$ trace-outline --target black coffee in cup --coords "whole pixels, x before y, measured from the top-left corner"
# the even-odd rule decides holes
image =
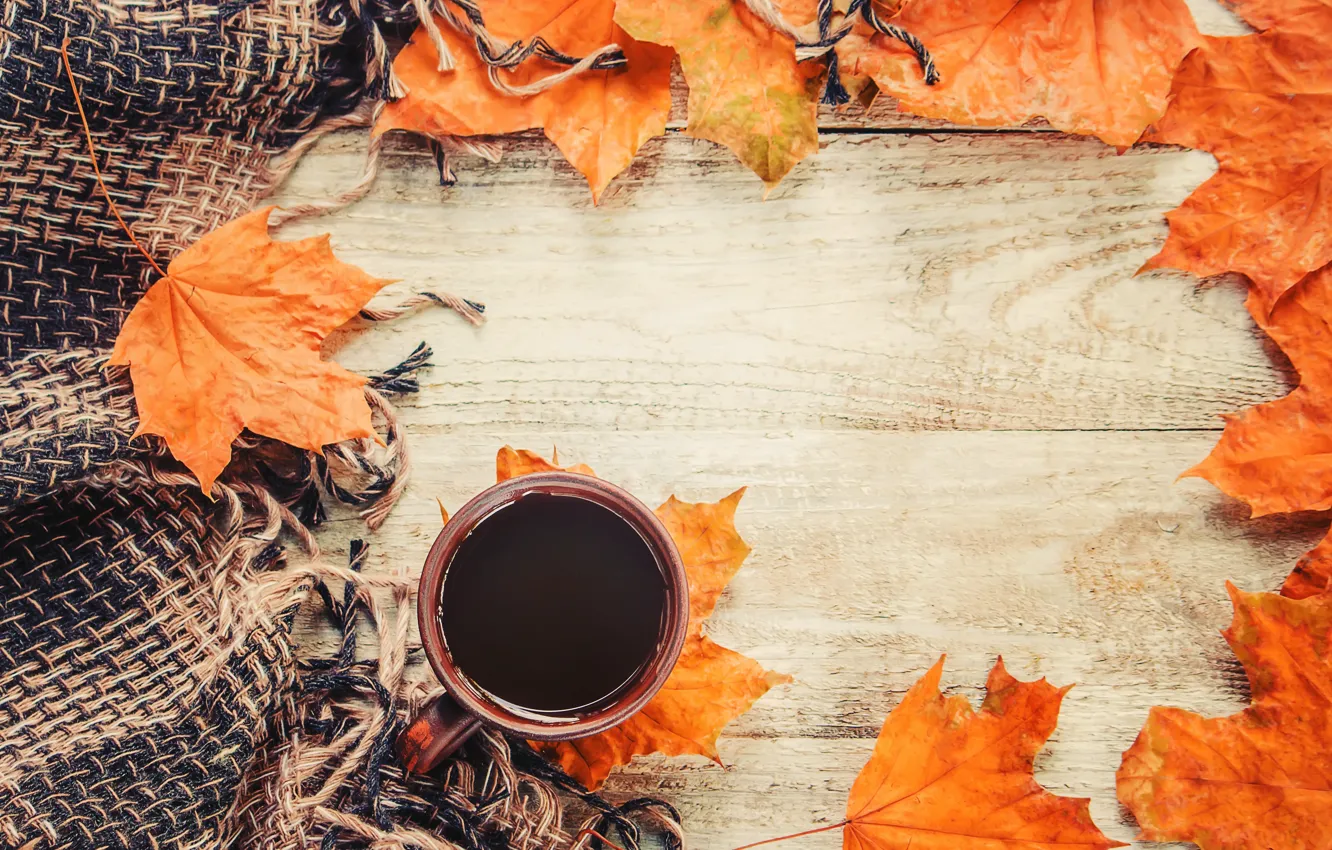
[[[649,547],[637,531],[609,509],[586,499],[531,493],[505,505],[484,518],[463,541],[448,564],[440,595],[438,615],[448,652],[455,666],[476,687],[518,713],[570,716],[593,711],[615,700],[659,653],[667,604],[667,583]]]

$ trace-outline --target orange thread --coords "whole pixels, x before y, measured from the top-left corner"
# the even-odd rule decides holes
[[[843,827],[849,824],[849,821],[844,820],[836,823],[796,833],[763,840],[735,848],[735,850],[747,850],[750,848],[823,832]]]
[[[578,833],[572,846],[576,848],[579,846],[584,838],[590,835],[596,837],[615,850],[625,850],[619,845],[614,843],[597,831],[589,828],[584,828]]]
[[[116,204],[105,185],[98,163],[93,139],[70,62],[67,50],[70,40],[67,36],[61,43],[60,50],[65,70],[68,77],[88,145],[90,158],[97,182],[115,217],[135,247],[143,255],[154,270],[162,277],[168,276],[139,242],[122,216]]]

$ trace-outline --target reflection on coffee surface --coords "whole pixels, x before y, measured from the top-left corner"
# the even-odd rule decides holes
[[[571,714],[593,711],[617,697],[654,655],[660,640],[667,596],[665,580],[647,544],[631,526],[608,509],[580,498],[535,494],[522,497],[485,518],[461,544],[447,567],[438,613],[448,650],[457,668],[478,687],[509,706],[542,714]]]

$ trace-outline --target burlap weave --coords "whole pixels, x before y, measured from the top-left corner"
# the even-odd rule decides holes
[[[155,481],[150,465],[162,461],[152,443],[129,444],[136,418],[125,374],[102,369],[103,353],[149,279],[147,263],[135,252],[98,192],[59,49],[66,38],[106,182],[139,237],[156,257],[167,258],[208,230],[250,208],[272,185],[266,162],[324,114],[352,108],[364,84],[350,8],[304,0],[248,2],[55,2],[6,0],[0,8],[0,413],[0,804],[0,844],[21,848],[218,847],[236,818],[238,795],[280,702],[291,698],[296,674],[288,632],[297,589],[290,600],[262,598],[256,578],[281,560],[275,526],[254,495],[247,506],[233,488],[214,504],[184,483]]]
[[[0,392],[0,415],[8,428],[0,461],[0,506],[80,474],[124,449],[125,425],[122,393],[93,391],[96,350],[108,348],[129,310],[148,284],[151,270],[123,233],[97,188],[77,111],[61,63],[60,45],[66,37],[103,172],[113,195],[141,241],[155,257],[170,257],[216,226],[251,208],[273,185],[267,161],[326,113],[349,110],[362,93],[365,80],[355,41],[361,27],[350,6],[303,0],[216,3],[122,0],[100,3],[6,0],[0,10],[0,324],[0,355],[8,373]],[[51,408],[77,395],[84,427],[73,453],[52,430]],[[31,408],[24,373],[47,372],[39,380],[47,401]],[[45,364],[20,362],[27,355],[46,356]]]
[[[216,847],[265,729],[261,719],[271,716],[291,689],[294,670],[288,636],[296,601],[268,600],[246,590],[258,571],[272,566],[281,553],[263,533],[236,548],[235,570],[216,556],[244,533],[239,527],[210,528],[211,507],[187,489],[130,478],[48,495],[1,517],[0,595],[5,601],[0,646],[0,842],[22,848]],[[236,503],[231,512],[238,527],[246,515]]]
[[[89,155],[97,156],[110,192],[141,242],[161,265],[208,230],[254,207],[276,180],[269,161],[321,122],[386,92],[379,26],[410,21],[420,3],[337,0],[0,0],[0,830],[0,846],[30,850],[359,847],[536,848],[568,843],[553,786],[578,791],[537,761],[518,772],[509,742],[491,734],[470,747],[442,778],[404,778],[389,747],[399,723],[429,692],[404,676],[411,578],[372,581],[353,569],[320,565],[310,531],[330,496],[355,505],[373,526],[402,487],[407,455],[391,409],[377,390],[367,390],[387,448],[366,442],[329,447],[323,459],[247,436],[235,446],[236,459],[207,500],[154,439],[131,439],[137,420],[126,375],[103,367],[105,352],[150,278],[148,264],[134,249],[95,186]],[[344,635],[334,658],[298,660],[291,629],[297,611],[322,606]],[[422,348],[401,368],[371,383],[387,392],[410,390],[429,350]],[[60,58],[65,39],[95,142],[90,155]],[[626,812],[660,812],[654,803],[615,807],[588,796],[588,805],[632,833]],[[357,618],[366,618],[378,635],[377,659],[355,651]],[[300,563],[288,564],[283,535],[305,549]]]

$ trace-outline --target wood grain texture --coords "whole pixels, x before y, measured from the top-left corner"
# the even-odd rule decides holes
[[[1121,155],[1094,140],[1047,134],[896,136],[835,134],[763,203],[760,183],[720,147],[676,135],[654,141],[594,209],[582,181],[544,139],[514,141],[501,165],[468,162],[454,188],[440,188],[428,156],[396,154],[370,196],[337,218],[284,228],[284,237],[331,230],[340,256],[380,276],[403,278],[380,299],[387,304],[416,289],[440,288],[487,302],[491,324],[478,332],[446,331],[447,317],[424,314],[351,340],[338,356],[353,369],[380,369],[425,338],[447,366],[427,375],[423,394],[407,401],[423,426],[667,428],[1082,429],[1220,427],[1219,415],[1284,393],[1289,377],[1273,373],[1234,285],[1202,287],[1183,274],[1133,275],[1165,237],[1162,216],[1212,171],[1210,156],[1149,147]],[[356,142],[324,144],[299,167],[283,199],[304,200],[352,182],[360,164]]]
[[[372,542],[369,569],[418,568],[440,527],[437,497],[451,510],[494,480],[494,450],[507,439],[546,451],[556,441],[566,462],[583,461],[654,505],[672,493],[689,500],[711,500],[748,484],[736,523],[754,550],[708,626],[715,639],[795,678],[729,727],[721,740],[725,770],[700,760],[646,759],[613,777],[607,792],[617,796],[657,793],[683,807],[696,847],[719,850],[839,818],[851,782],[870,751],[878,726],[910,685],[942,653],[949,653],[945,685],[977,699],[988,668],[1001,653],[1015,675],[1075,683],[1056,737],[1041,759],[1039,779],[1057,793],[1093,797],[1095,817],[1115,838],[1130,839],[1113,797],[1113,772],[1152,704],[1170,704],[1210,713],[1227,713],[1243,705],[1244,679],[1217,632],[1230,620],[1222,582],[1228,578],[1249,589],[1275,588],[1290,563],[1322,530],[1315,521],[1245,521],[1245,512],[1197,481],[1175,482],[1176,473],[1206,452],[1214,436],[1209,432],[1087,434],[1047,432],[862,433],[808,430],[775,433],[577,431],[553,428],[521,434],[481,428],[425,435],[405,410],[418,471],[407,495]],[[320,534],[332,560],[345,556],[346,539],[364,532],[356,520],[338,520]],[[837,847],[833,834],[808,838],[808,847]],[[306,648],[332,650],[326,638]]]
[[[681,806],[695,848],[719,850],[841,819],[847,792],[885,716],[940,653],[949,653],[944,685],[976,700],[997,653],[1017,675],[1075,684],[1054,739],[1038,761],[1038,778],[1055,793],[1092,797],[1095,819],[1116,839],[1135,833],[1113,797],[1113,771],[1154,703],[1223,715],[1245,704],[1244,678],[1218,634],[1230,618],[1222,581],[1269,590],[1323,530],[1314,518],[1256,520],[1201,482],[1173,480],[1211,448],[1224,413],[1284,394],[1294,377],[1253,330],[1235,283],[1202,285],[1180,274],[1133,275],[1164,237],[1163,215],[1214,169],[1209,156],[1154,147],[1117,155],[1098,142],[1030,128],[969,133],[896,114],[885,100],[867,114],[823,112],[823,146],[762,203],[760,183],[723,149],[673,133],[654,141],[594,208],[584,182],[539,135],[507,138],[501,164],[460,159],[457,186],[442,189],[424,147],[402,139],[389,143],[385,169],[369,198],[340,214],[283,228],[284,239],[330,230],[340,257],[398,282],[380,300],[387,305],[418,289],[443,289],[487,302],[488,325],[473,330],[442,310],[339,336],[329,347],[345,365],[367,372],[394,364],[423,339],[435,348],[437,364],[400,408],[414,451],[415,479],[386,527],[372,536],[369,570],[416,572],[440,525],[436,497],[452,509],[492,482],[494,451],[506,442],[585,462],[653,504],[667,495],[710,500],[749,484],[737,521],[754,552],[709,625],[718,640],[796,678],[727,729],[720,743],[725,769],[696,760],[644,758],[611,778],[610,796],[660,795]],[[327,197],[356,181],[365,140],[342,133],[319,144],[281,192],[280,204]],[[365,527],[343,515],[320,532],[331,560]],[[1234,34],[1244,28],[1212,2],[1190,3],[1205,31]],[[307,615],[299,632],[307,653],[329,649],[331,637]],[[801,840],[799,848],[834,850],[841,838],[835,831]]]

